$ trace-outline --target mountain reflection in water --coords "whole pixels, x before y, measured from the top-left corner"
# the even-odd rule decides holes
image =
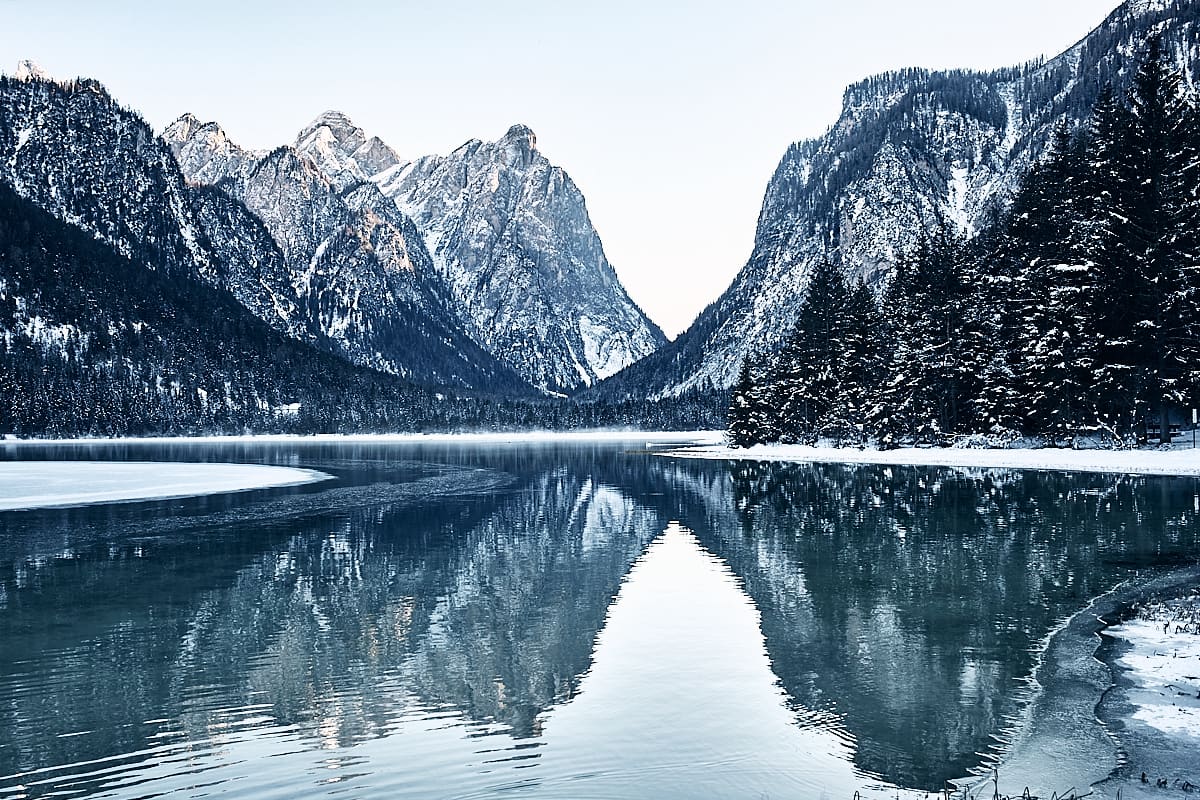
[[[257,461],[318,468],[339,477],[337,484],[182,501],[0,514],[0,797],[102,794],[121,797],[202,794],[220,786],[253,796],[292,796],[332,781],[356,796],[487,797],[515,788],[538,796],[629,796],[706,793],[733,796],[850,794],[871,784],[933,789],[983,763],[1023,701],[1037,646],[1055,624],[1136,571],[1198,559],[1195,479],[841,466],[692,462],[655,458],[621,444],[420,446],[301,444],[57,448],[50,457]]]

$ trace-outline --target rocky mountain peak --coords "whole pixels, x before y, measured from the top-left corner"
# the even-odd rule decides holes
[[[295,141],[295,149],[310,159],[343,189],[366,180],[401,163],[400,157],[378,137],[368,136],[365,131],[354,124],[346,114],[332,110],[323,113],[301,131]]]
[[[295,142],[296,149],[303,149],[303,145],[312,137],[319,137],[348,151],[353,151],[362,145],[366,140],[365,132],[354,124],[346,114],[335,110],[329,110],[319,115],[297,135]]]
[[[196,116],[190,113],[184,113],[165,128],[162,134],[163,138],[169,143],[183,142],[191,138],[203,124]]]
[[[526,125],[513,125],[501,139],[486,143],[472,139],[446,156],[425,156],[403,170],[375,177],[383,192],[409,214],[429,245],[435,269],[448,287],[453,307],[472,336],[536,387],[549,392],[573,392],[615,373],[663,344],[663,334],[628,297],[607,260],[601,242],[590,221],[582,194],[562,169],[554,166],[536,149],[536,135]]]
[[[261,153],[245,149],[232,141],[222,127],[214,121],[203,122],[192,113],[185,113],[165,128],[162,134],[163,139],[171,149],[183,172],[192,181],[198,183],[216,183],[223,178],[235,174],[259,157]]]
[[[18,80],[50,80],[51,76],[39,65],[35,62],[29,59],[25,59],[18,62],[17,68],[14,77]]]
[[[507,164],[521,169],[528,168],[534,161],[537,153],[536,142],[536,136],[530,128],[522,124],[515,124],[509,128],[505,135],[496,144],[498,150],[505,154],[503,159]]]
[[[530,150],[536,150],[536,144],[537,140],[534,131],[526,125],[518,123],[511,126],[503,137],[503,141],[522,145],[526,147]]]

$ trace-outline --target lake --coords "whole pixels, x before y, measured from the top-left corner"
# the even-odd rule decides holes
[[[1028,472],[677,460],[649,454],[645,435],[625,442],[371,444],[348,442],[185,443],[0,446],[0,458],[219,461],[305,467],[335,476],[325,483],[199,498],[0,513],[0,797],[368,797],[393,798],[852,797],[855,792],[941,791],[946,781],[985,769],[1002,751],[1038,685],[1030,679],[1050,634],[1099,593],[1200,559],[1197,479]]]

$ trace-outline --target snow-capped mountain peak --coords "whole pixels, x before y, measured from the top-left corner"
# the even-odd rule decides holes
[[[13,77],[23,81],[34,79],[39,80],[51,80],[51,76],[39,65],[33,60],[25,59],[19,61]]]
[[[510,127],[501,140],[507,144],[516,145],[530,152],[536,151],[537,147],[537,137],[533,130],[524,124],[517,123]]]
[[[371,178],[401,164],[403,160],[378,137],[369,136],[342,112],[328,111],[319,116],[299,133],[294,144],[295,149],[309,158],[342,189]]]
[[[530,385],[547,392],[569,393],[609,376],[660,346],[666,339],[628,297],[607,260],[587,214],[583,196],[564,171],[538,152],[536,136],[527,125],[514,125],[496,142],[470,141],[447,156],[428,156],[408,164],[378,138],[370,136],[341,112],[323,112],[299,133],[294,144],[251,159],[217,127],[185,114],[164,133],[186,175],[193,181],[215,184],[239,199],[260,217],[291,264],[297,291],[310,306],[324,309],[319,328],[357,362],[403,373],[402,365],[388,356],[395,337],[384,340],[376,333],[395,329],[397,317],[419,310],[443,321],[452,340],[464,335],[485,353]]]
[[[241,172],[250,164],[262,157],[263,152],[244,149],[232,141],[220,125],[215,122],[203,122],[190,113],[185,113],[169,125],[162,133],[162,137],[173,150],[185,175],[193,182],[203,184],[214,184],[227,177]]]

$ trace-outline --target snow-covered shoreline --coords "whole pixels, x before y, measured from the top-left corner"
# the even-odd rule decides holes
[[[262,434],[177,437],[131,437],[117,438],[33,439],[0,438],[0,448],[74,445],[177,444],[301,443],[419,444],[466,443],[518,443],[614,441],[625,441],[649,443],[683,443],[709,445],[723,441],[723,433],[718,431],[641,431],[637,430],[553,431],[534,430],[511,432],[424,433],[314,434]]]
[[[1128,765],[1122,778],[1124,796],[1149,796],[1167,790],[1191,793],[1200,789],[1200,599],[1199,576],[1193,569],[1187,592],[1170,591],[1164,599],[1152,593],[1134,605],[1134,614],[1102,630],[1108,641],[1101,651],[1114,673],[1115,685],[1100,706],[1101,715],[1114,722]]]
[[[1139,606],[1136,616],[1106,629],[1105,633],[1127,646],[1115,660],[1130,683],[1124,690],[1138,710],[1132,717],[1166,734],[1187,734],[1195,739],[1196,752],[1200,753],[1200,593],[1183,598],[1146,603]]]
[[[954,468],[987,468],[1182,476],[1200,476],[1200,449],[1178,447],[1168,450],[1147,449],[1125,450],[1012,449],[901,448],[890,450],[820,447],[774,444],[743,448],[731,448],[721,443],[706,443],[655,453],[667,457],[721,460],[738,460],[904,466],[930,466]]]
[[[333,476],[312,470],[251,464],[136,462],[75,461],[0,461],[0,511],[168,499],[291,486],[327,480]]]

